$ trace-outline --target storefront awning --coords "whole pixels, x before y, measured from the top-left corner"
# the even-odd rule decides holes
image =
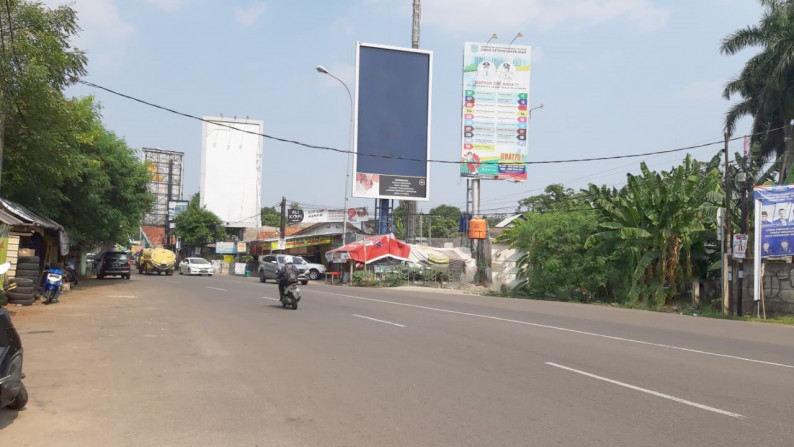
[[[385,235],[371,236],[363,240],[350,243],[342,247],[326,252],[326,257],[329,262],[333,262],[335,258],[348,258],[354,261],[368,264],[386,258],[391,258],[404,261],[409,259],[411,248],[408,244],[399,240],[392,234]]]

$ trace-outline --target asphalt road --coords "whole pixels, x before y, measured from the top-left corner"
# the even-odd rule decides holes
[[[10,309],[23,341],[30,402],[24,411],[0,410],[0,440],[3,446],[542,446],[794,446],[794,327],[729,321],[594,306],[485,297],[414,288],[368,289],[312,283],[304,288],[299,310],[281,309],[275,283],[261,284],[254,278],[133,276],[131,280],[88,280],[57,305]]]

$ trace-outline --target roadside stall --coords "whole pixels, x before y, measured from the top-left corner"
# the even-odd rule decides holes
[[[9,273],[10,278],[16,275],[18,257],[38,257],[39,268],[46,264],[53,264],[61,262],[69,254],[69,241],[67,233],[61,225],[50,219],[38,215],[19,204],[8,199],[0,198],[0,213],[5,216],[4,221],[8,223],[8,240],[4,243],[6,250],[6,259],[12,263],[12,267]]]
[[[408,261],[412,248],[406,243],[398,239],[392,234],[367,237],[363,240],[352,242],[342,247],[326,252],[326,258],[334,267],[332,271],[342,273],[342,282],[348,282],[344,279],[348,279],[347,270],[351,276],[354,269],[359,268],[365,269],[371,265],[396,261],[401,262]]]

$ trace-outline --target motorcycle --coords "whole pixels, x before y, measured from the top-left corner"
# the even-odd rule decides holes
[[[62,270],[54,268],[46,268],[42,275],[43,284],[41,294],[45,304],[50,304],[54,302],[58,302],[58,297],[62,289],[63,279],[66,273]]]
[[[284,293],[280,300],[283,308],[291,307],[295,311],[298,307],[298,303],[301,298],[300,293],[300,289],[297,283],[292,283],[286,286]]]
[[[77,286],[79,281],[79,280],[75,266],[72,262],[67,262],[64,267],[65,275],[66,280],[73,286]]]
[[[22,380],[25,376],[22,372],[22,366],[23,350],[19,336],[10,318],[8,311],[0,306],[0,408],[6,407],[17,410],[22,409],[28,401],[28,394]],[[0,275],[5,274],[10,268],[10,262],[0,264]],[[2,290],[3,295],[7,290],[4,286]],[[5,302],[4,295],[0,302]]]

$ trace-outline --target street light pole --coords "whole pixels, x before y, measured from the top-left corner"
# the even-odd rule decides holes
[[[346,231],[348,216],[347,217],[348,201],[348,190],[350,183],[350,172],[352,161],[352,144],[354,124],[354,107],[352,95],[347,85],[340,79],[332,74],[322,66],[318,65],[315,70],[320,73],[327,74],[342,84],[345,88],[349,97],[350,103],[350,119],[348,141],[348,156],[346,166],[345,194],[344,199],[343,222],[342,247],[346,244]]]

